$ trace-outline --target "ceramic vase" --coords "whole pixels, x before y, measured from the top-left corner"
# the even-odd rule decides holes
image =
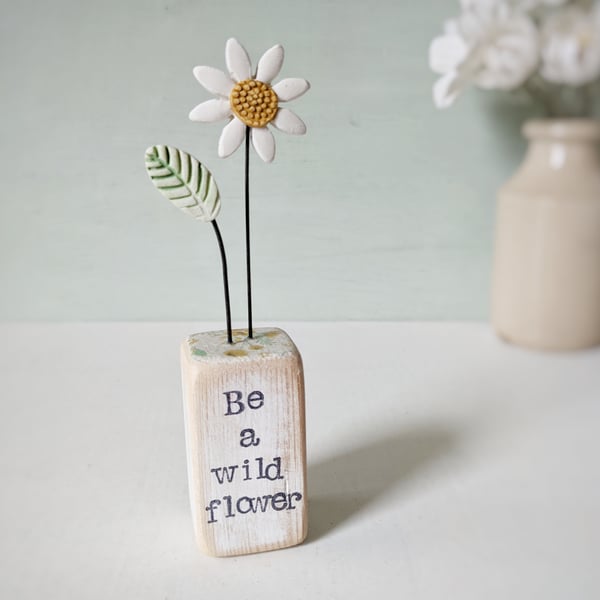
[[[523,133],[529,143],[528,151],[518,171],[500,190],[498,197],[492,291],[492,324],[499,336],[515,344],[541,350],[573,350],[600,344],[600,121],[585,119],[529,121],[523,126]]]

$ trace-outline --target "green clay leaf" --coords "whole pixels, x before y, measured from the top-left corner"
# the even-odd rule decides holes
[[[156,188],[177,207],[194,218],[203,222],[213,221],[218,215],[220,208],[220,198],[218,189],[213,177],[206,167],[191,155],[174,147],[158,145],[146,149],[145,160],[147,172]]]

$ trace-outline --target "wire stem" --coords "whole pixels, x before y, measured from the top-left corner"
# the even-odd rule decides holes
[[[224,286],[225,304],[226,313],[227,333],[228,343],[233,344],[232,334],[231,311],[227,262],[226,255],[222,237],[216,220],[213,220],[212,223],[218,242],[222,265]]]
[[[247,283],[247,303],[248,325],[248,337],[253,339],[252,306],[251,264],[250,241],[250,207],[249,184],[249,157],[250,135],[250,127],[246,127],[245,142],[245,223],[246,245],[246,261]]]

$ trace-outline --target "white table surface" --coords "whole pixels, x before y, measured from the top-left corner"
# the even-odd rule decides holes
[[[208,323],[119,324],[7,324],[0,326],[0,575],[1,599],[232,599],[381,598],[482,600],[533,599],[596,599],[600,597],[600,350],[563,355],[535,353],[504,345],[482,323],[281,323],[298,344],[305,362],[309,475],[309,539],[301,546],[275,552],[225,559],[204,557],[195,548],[188,504],[178,357],[179,341],[190,332],[214,328]]]

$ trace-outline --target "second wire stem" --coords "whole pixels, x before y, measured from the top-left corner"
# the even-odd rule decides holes
[[[250,237],[250,207],[249,184],[249,157],[250,135],[250,127],[246,127],[245,140],[245,223],[246,245],[246,263],[247,285],[247,303],[248,325],[248,337],[253,339],[252,304],[251,268]]]

